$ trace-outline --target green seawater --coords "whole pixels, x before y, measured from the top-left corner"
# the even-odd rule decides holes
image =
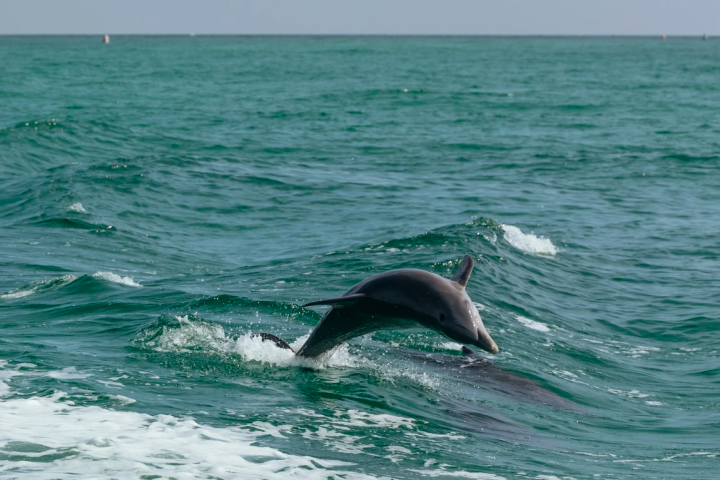
[[[0,37],[0,478],[282,479],[286,478],[501,479],[716,479],[720,462],[720,41],[694,39],[614,38],[113,37],[107,46],[97,37]],[[304,302],[338,296],[367,276],[397,268],[419,268],[450,277],[466,253],[477,261],[468,289],[501,353],[463,358],[458,344],[424,329],[383,332],[356,339],[324,361],[302,362],[249,334],[265,331],[299,344],[321,317],[323,308],[301,308]]]

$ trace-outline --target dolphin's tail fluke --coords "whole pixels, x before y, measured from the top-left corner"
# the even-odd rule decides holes
[[[283,349],[287,349],[295,353],[291,346],[287,342],[280,338],[272,334],[266,333],[258,333],[251,336],[254,337],[260,337],[264,343],[264,341],[270,341],[274,343],[278,347]]]

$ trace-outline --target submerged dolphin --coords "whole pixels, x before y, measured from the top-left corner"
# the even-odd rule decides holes
[[[330,306],[303,346],[298,350],[297,355],[304,357],[316,357],[332,350],[350,339],[379,330],[412,328],[420,325],[436,331],[460,343],[475,345],[490,353],[497,353],[499,349],[486,330],[478,312],[465,289],[474,265],[472,257],[465,256],[454,276],[449,280],[433,273],[415,269],[399,269],[373,276],[355,285],[340,297],[306,303],[304,307],[326,304]],[[292,349],[286,342],[270,334],[259,334],[265,340],[272,340],[278,347]]]

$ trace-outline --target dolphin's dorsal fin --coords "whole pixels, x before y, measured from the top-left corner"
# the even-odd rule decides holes
[[[363,294],[354,294],[352,295],[329,299],[314,301],[303,305],[303,307],[306,307],[318,305],[329,305],[335,307],[341,307],[350,306],[361,300],[367,297]]]
[[[474,266],[474,261],[470,255],[466,255],[455,273],[451,280],[457,283],[464,288],[467,284]]]

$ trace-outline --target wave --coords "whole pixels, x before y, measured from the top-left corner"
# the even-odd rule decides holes
[[[262,418],[243,425],[222,427],[206,425],[189,416],[142,413],[126,410],[137,401],[124,395],[100,394],[109,405],[87,404],[98,400],[98,393],[85,391],[68,393],[58,390],[46,395],[14,396],[14,388],[0,380],[0,391],[7,394],[0,402],[0,442],[3,446],[0,457],[4,462],[3,468],[42,479],[71,477],[85,479],[101,476],[149,476],[203,478],[210,474],[218,478],[286,478],[290,477],[368,479],[373,477],[349,470],[355,463],[283,452],[275,447],[266,447],[269,438],[301,437],[306,442],[321,444],[325,455],[337,458],[337,453],[382,455],[393,462],[412,459],[424,450],[414,443],[420,439],[423,445],[444,445],[445,441],[465,440],[467,435],[436,428],[424,421],[383,411],[376,413],[353,408],[280,408],[269,418]],[[0,359],[0,379],[31,375],[64,380],[78,378],[72,366],[57,372],[27,371]],[[387,446],[375,439],[394,435],[402,445]],[[448,464],[438,466],[449,473],[458,471]]]
[[[133,471],[133,476],[152,478],[158,477],[217,478],[223,477],[281,479],[292,477],[323,479],[336,475],[352,479],[370,479],[368,475],[337,469],[354,464],[336,460],[326,460],[308,456],[287,454],[277,449],[258,445],[258,438],[268,434],[263,428],[221,427],[202,425],[190,417],[177,417],[169,415],[151,415],[128,411],[121,411],[95,406],[79,406],[65,392],[56,391],[50,396],[4,398],[0,403],[0,442],[3,446],[0,458],[3,462],[0,470],[41,479],[66,478],[90,479],[111,476],[122,477]],[[0,394],[10,395],[13,391],[0,380]],[[125,405],[134,403],[134,399],[120,396],[118,404]]]
[[[0,131],[0,136],[6,135],[15,132],[26,130],[34,130],[32,131],[44,130],[61,129],[66,127],[66,124],[57,119],[51,119],[41,119],[18,123],[11,127],[1,128]]]
[[[134,341],[143,348],[162,353],[188,353],[199,352],[207,356],[218,356],[228,358],[240,356],[246,362],[256,362],[282,367],[305,367],[320,369],[330,366],[339,367],[349,367],[357,365],[355,359],[348,351],[347,345],[342,346],[329,355],[315,359],[307,359],[298,357],[290,350],[279,348],[271,341],[265,341],[249,332],[236,336],[227,333],[221,325],[205,321],[196,315],[179,315],[175,316],[162,316],[159,321],[142,330]],[[303,344],[309,335],[309,333],[288,343],[296,350]]]
[[[516,315],[517,321],[523,325],[531,329],[543,332],[549,332],[550,330],[546,324],[532,320],[528,318],[518,315]]]
[[[390,253],[406,253],[412,250],[416,251],[428,247],[437,247],[441,251],[447,249],[457,256],[458,249],[463,252],[467,252],[468,247],[475,247],[475,243],[467,243],[477,241],[478,235],[482,234],[481,239],[488,240],[502,232],[502,225],[490,218],[478,217],[466,223],[452,224],[436,228],[429,231],[412,236],[392,239],[379,243],[360,245],[344,252],[330,252],[322,256],[329,256],[344,255],[352,253],[362,253],[364,257],[367,252]]]
[[[75,212],[80,213],[87,213],[87,211],[82,204],[78,202],[67,206],[66,210]]]
[[[47,280],[37,281],[33,282],[26,286],[18,288],[4,294],[0,294],[0,299],[5,300],[10,300],[22,298],[37,293],[56,289],[75,281],[77,277],[70,274]]]
[[[160,361],[172,368],[186,368],[212,371],[215,375],[220,370],[229,375],[270,377],[288,369],[300,369],[324,370],[328,368],[358,368],[384,382],[396,383],[403,381],[420,388],[439,391],[442,379],[437,375],[427,371],[415,362],[406,362],[402,365],[388,365],[386,361],[378,362],[360,352],[377,349],[375,345],[368,345],[369,336],[358,339],[352,354],[349,344],[344,344],[328,354],[317,358],[300,358],[289,350],[280,348],[270,341],[265,341],[246,331],[236,334],[229,332],[219,324],[202,320],[198,315],[162,315],[159,320],[141,331],[134,340],[135,345],[144,350],[159,354]],[[309,332],[287,343],[296,351],[306,342]],[[435,350],[460,352],[453,345],[435,347]]]
[[[561,251],[550,239],[530,233],[524,233],[516,226],[500,223],[490,218],[478,217],[468,222],[444,226],[411,237],[397,238],[378,243],[361,245],[344,251],[332,251],[314,258],[325,258],[327,267],[337,267],[340,262],[345,269],[366,269],[377,261],[368,256],[368,252],[380,255],[396,255],[381,263],[383,267],[390,266],[394,268],[427,268],[418,265],[417,259],[410,264],[407,253],[420,254],[424,256],[431,255],[430,270],[444,276],[452,275],[463,255],[472,253],[477,256],[500,257],[507,256],[507,252],[503,252],[504,244],[496,242],[498,238],[502,238],[515,249],[536,255],[554,257]]]
[[[23,298],[35,294],[49,292],[72,284],[71,293],[73,289],[77,290],[79,287],[84,294],[93,291],[92,285],[88,285],[88,281],[95,284],[97,289],[98,283],[94,279],[107,281],[133,287],[139,287],[143,286],[136,282],[130,277],[122,277],[111,272],[105,272],[99,271],[92,275],[83,275],[79,277],[69,274],[46,280],[34,281],[29,284],[2,294],[0,294],[0,300],[11,300]]]
[[[113,233],[117,231],[117,228],[111,225],[97,224],[77,219],[58,217],[60,218],[48,218],[34,221],[30,224],[59,228],[88,230],[94,233]]]
[[[488,151],[496,151],[501,152],[519,149],[519,147],[515,147],[496,145],[491,145],[468,143],[459,143],[455,144],[449,144],[446,146],[453,148],[461,150]]]
[[[281,302],[262,300],[256,300],[244,297],[240,297],[224,294],[195,301],[188,306],[189,310],[194,311],[197,309],[209,308],[214,312],[234,310],[237,308],[246,309],[256,312],[260,312],[283,316],[290,321],[295,321],[308,322],[312,324],[317,323],[321,315],[314,311],[289,302]]]
[[[459,381],[476,385],[480,377],[484,388],[510,396],[517,401],[537,401],[561,408],[574,408],[567,401],[527,379],[502,370],[480,357],[467,358],[460,355],[461,345],[440,339],[434,335],[416,335],[398,343],[394,341],[392,333],[362,337],[353,342],[354,347],[344,344],[328,355],[314,359],[299,358],[289,350],[280,348],[270,341],[265,341],[249,332],[234,334],[217,323],[206,321],[196,315],[164,315],[140,332],[132,342],[141,349],[156,354],[166,367],[206,371],[216,374],[221,371],[230,376],[260,376],[265,379],[276,376],[280,370],[303,368],[322,370],[329,368],[357,368],[380,381],[395,384],[402,381],[407,387],[431,390],[445,396],[444,388],[450,381],[454,386]],[[308,333],[288,342],[296,352],[308,337]],[[394,361],[389,364],[385,356],[388,348],[392,348]]]
[[[99,271],[92,275],[95,278],[117,283],[122,284],[128,286],[137,287],[141,287],[141,285],[133,280],[132,277],[122,277],[118,275],[111,272],[101,272]]]
[[[504,239],[513,246],[528,253],[547,256],[555,256],[558,252],[557,247],[552,243],[550,239],[543,237],[537,237],[534,233],[524,234],[518,227],[503,224],[502,227],[504,231]]]
[[[676,160],[682,162],[709,162],[720,159],[720,155],[704,156],[696,156],[685,154],[674,154],[670,155],[666,155],[661,158],[664,160]],[[717,164],[711,164],[714,166]]]
[[[265,341],[248,331],[236,335],[227,331],[219,324],[202,320],[198,315],[164,315],[156,322],[142,330],[133,342],[144,350],[161,354],[163,361],[168,361],[168,354],[175,354],[189,359],[178,363],[180,367],[205,368],[213,371],[224,370],[229,374],[247,375],[253,364],[282,369],[295,368],[309,368],[315,370],[340,367],[349,368],[359,367],[380,380],[394,383],[401,380],[410,382],[423,388],[439,390],[441,381],[439,377],[412,362],[406,365],[389,365],[385,362],[378,362],[358,353],[351,353],[349,344],[344,344],[329,354],[313,359],[297,357],[293,352],[277,347],[272,341]],[[296,351],[301,347],[309,336],[309,332],[287,343]],[[454,345],[443,345],[435,350],[460,352]],[[366,345],[369,337],[359,338],[362,350],[376,348]],[[260,374],[266,377],[270,372],[266,367]],[[177,362],[170,361],[173,366]]]

